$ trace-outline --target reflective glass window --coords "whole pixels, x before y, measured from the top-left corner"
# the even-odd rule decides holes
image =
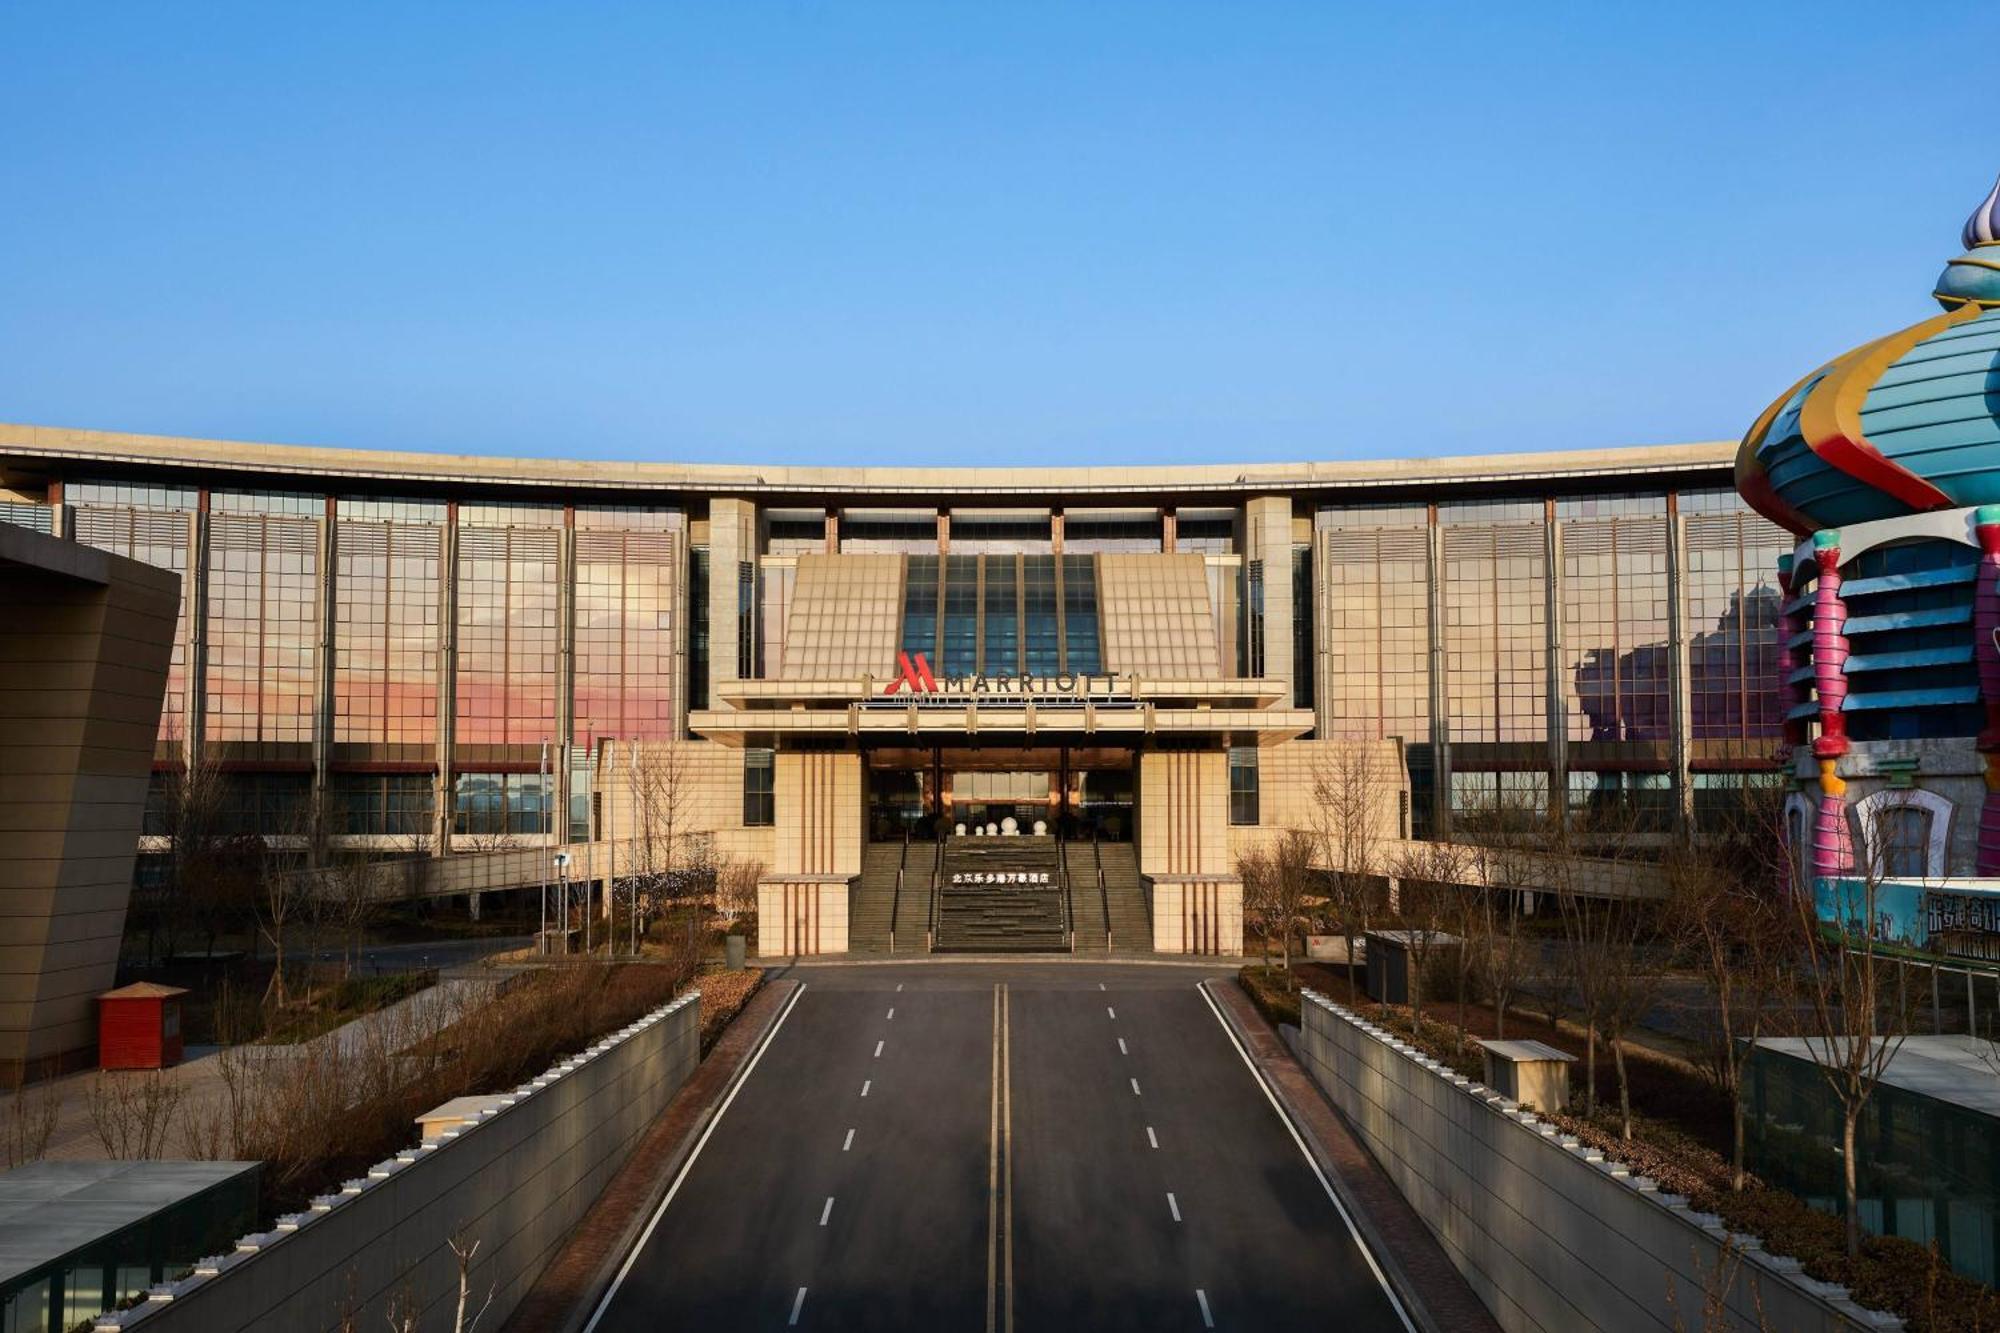
[[[983,557],[983,638],[982,671],[990,675],[1011,675],[1021,670],[1017,568],[1018,558],[1010,554]]]
[[[1095,563],[1090,556],[1065,554],[1062,558],[1062,579],[1064,670],[1073,673],[1096,673],[1102,670],[1099,629]]]
[[[774,753],[770,749],[752,749],[744,751],[743,822],[745,826],[772,826],[775,822],[774,769]]]
[[[943,635],[940,662],[933,664],[940,675],[972,675],[977,669],[977,657],[979,622],[979,557],[953,554],[946,557],[945,570]]]
[[[902,634],[898,648],[912,655],[923,652],[927,659],[936,655],[938,647],[938,582],[941,560],[935,555],[913,555],[906,558]]]
[[[1230,824],[1235,825],[1253,825],[1258,822],[1258,766],[1256,762],[1256,747],[1237,747],[1230,752]]]
[[[1056,570],[1054,556],[1023,556],[1021,568],[1024,627],[1025,670],[1034,675],[1053,675],[1060,670],[1060,649]]]

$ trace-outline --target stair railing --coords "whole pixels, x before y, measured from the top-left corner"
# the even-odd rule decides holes
[[[939,919],[943,853],[944,847],[943,833],[940,831],[934,856],[930,880],[929,903],[927,933],[927,951],[934,951]]]
[[[910,841],[909,832],[906,826],[903,835],[902,847],[900,852],[888,932],[889,953],[893,956],[895,952],[895,931],[900,909],[900,899],[903,887]]]
[[[1072,893],[1067,856],[1067,844],[1059,831],[1056,838],[1058,869],[1058,878],[1062,896],[1061,903],[1068,948],[1071,953],[1075,953],[1075,923]]]
[[[1101,848],[1093,831],[1093,852],[1096,864],[1096,878],[1105,924],[1107,954],[1113,949],[1112,920],[1109,908],[1106,878],[1103,866]]]

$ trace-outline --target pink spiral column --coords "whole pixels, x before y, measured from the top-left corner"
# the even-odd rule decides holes
[[[1792,641],[1806,627],[1807,617],[1800,611],[1786,610],[1781,616],[1777,661],[1781,706],[1784,711],[1782,734],[1788,744],[1795,747],[1805,742],[1805,718],[1791,718],[1791,711],[1807,698],[1806,682],[1791,680],[1792,673],[1810,660],[1810,654],[1791,647]],[[1793,556],[1788,552],[1778,558],[1778,585],[1782,604],[1789,604],[1795,594],[1792,580]]]
[[[1846,786],[1837,773],[1837,760],[1850,749],[1841,708],[1848,692],[1843,669],[1850,650],[1844,630],[1847,612],[1839,593],[1841,586],[1839,532],[1831,528],[1813,534],[1814,556],[1818,572],[1813,609],[1813,666],[1821,732],[1812,745],[1819,768],[1820,799],[1814,839],[1813,869],[1816,876],[1833,876],[1850,870],[1854,862],[1844,797]]]
[[[1975,743],[1984,760],[1984,786],[1975,869],[1981,876],[2000,875],[2000,506],[1982,506],[1974,512],[1975,529],[1981,553],[1974,596],[1975,653],[1986,722]]]

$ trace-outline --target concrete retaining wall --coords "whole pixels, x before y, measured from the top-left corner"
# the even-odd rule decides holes
[[[1725,1259],[1722,1223],[1570,1138],[1492,1090],[1456,1074],[1354,1014],[1309,991],[1302,1006],[1304,1062],[1505,1329],[1516,1330],[1612,1329],[1618,1333],[1712,1327],[1702,1319],[1706,1292],[1719,1286],[1717,1272],[1734,1273],[1726,1288],[1730,1329],[1816,1330],[1901,1328],[1901,1321],[1861,1310],[1842,1288],[1804,1277],[1796,1261],[1767,1255],[1753,1237],[1735,1236],[1741,1260]]]
[[[351,1311],[354,1328],[383,1329],[392,1304],[420,1307],[422,1331],[450,1329],[457,1288],[457,1262],[447,1244],[454,1232],[480,1244],[471,1273],[474,1309],[493,1293],[480,1329],[498,1329],[649,1126],[693,1071],[699,1059],[699,998],[689,993],[508,1094],[510,1101],[431,1145],[405,1150],[266,1234],[242,1238],[235,1253],[202,1263],[189,1279],[154,1290],[152,1299],[128,1312],[99,1319],[98,1330],[141,1328],[146,1333],[226,1333],[257,1328],[309,1333],[336,1330]]]

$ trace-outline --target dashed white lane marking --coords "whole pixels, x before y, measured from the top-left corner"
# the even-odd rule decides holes
[[[892,1007],[887,1011],[887,1021],[892,1021],[896,1010]]]
[[[860,1096],[866,1098],[872,1085],[872,1080],[865,1080],[861,1088]]]
[[[874,1058],[880,1058],[885,1044],[883,1040],[878,1040],[874,1053]]]
[[[1117,1039],[1121,1055],[1129,1055],[1125,1039],[1121,1038]]]
[[[1106,984],[1100,981],[1099,986],[1100,991],[1103,992],[1107,990]]]
[[[1166,1197],[1173,1220],[1178,1223],[1182,1220],[1176,1197],[1173,1192],[1168,1192]],[[829,1197],[828,1208],[830,1209],[832,1201]]]
[[[1107,1014],[1111,1020],[1116,1021],[1117,1016],[1113,1007],[1107,1005]]]
[[[827,1196],[819,1223],[821,1227],[827,1226],[834,1203],[834,1196]],[[1176,1212],[1176,1221],[1179,1216]]]
[[[1146,1132],[1149,1144],[1153,1149],[1157,1150],[1159,1146],[1153,1126],[1146,1126]],[[849,1132],[851,1137],[852,1131]]]
[[[1197,1289],[1196,1294],[1200,1309],[1204,1328],[1215,1328],[1214,1321],[1204,1289]]]
[[[854,1128],[850,1128],[847,1132],[843,1143],[842,1152],[850,1151],[856,1132]]]
[[[903,989],[903,983],[899,983],[895,986],[896,993],[901,993]]]
[[[1139,1082],[1135,1077],[1130,1080],[1132,1090],[1135,1096],[1141,1095]]]
[[[808,1289],[802,1285],[797,1292],[788,1323],[788,1325],[794,1326],[798,1324],[801,1311]]]

